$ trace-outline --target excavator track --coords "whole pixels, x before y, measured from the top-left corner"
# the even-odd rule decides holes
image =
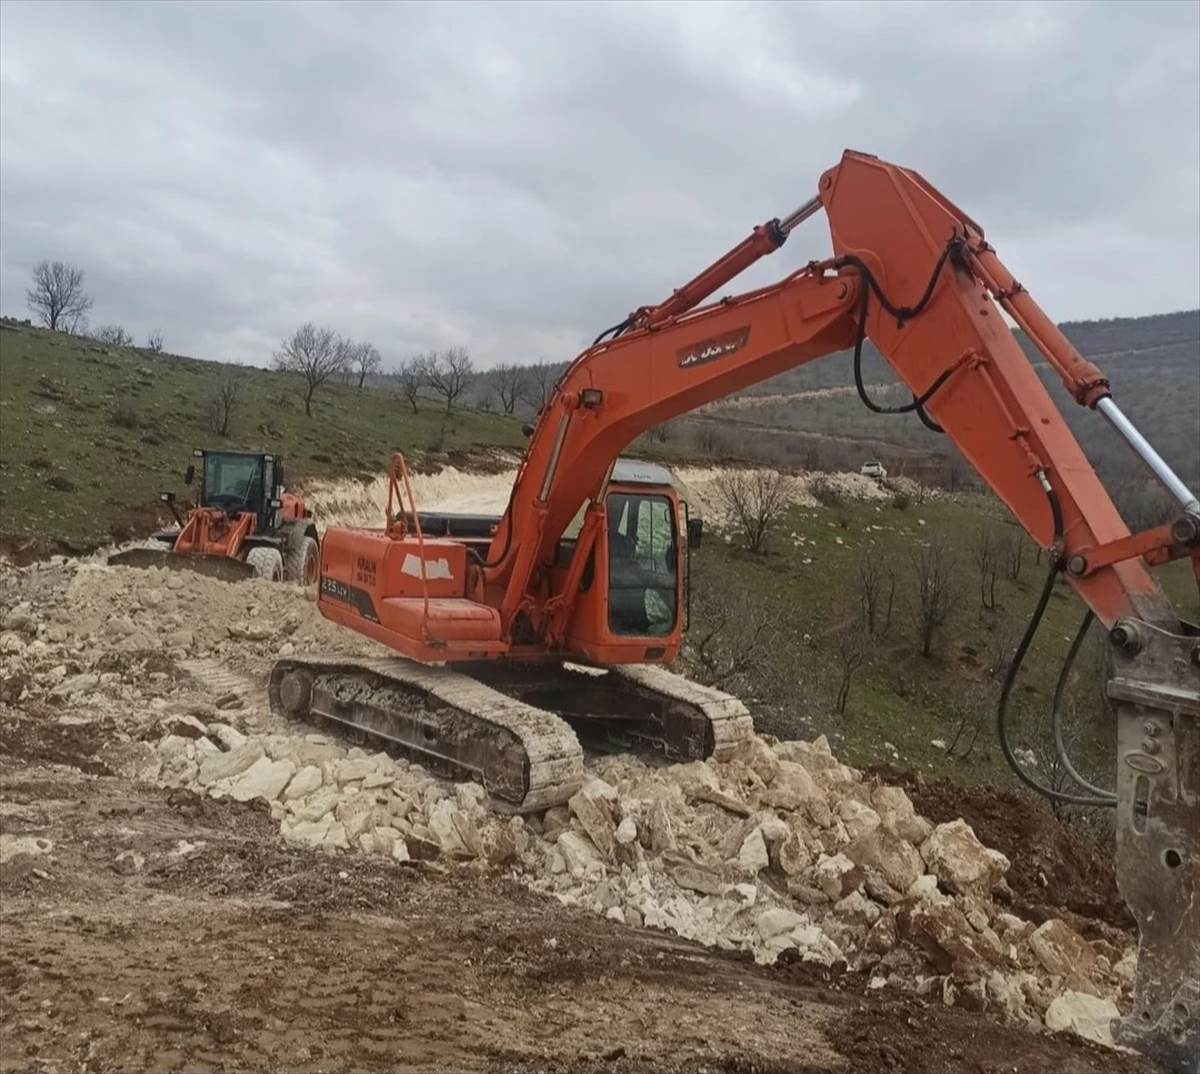
[[[534,812],[565,802],[583,782],[583,744],[600,751],[654,752],[669,762],[728,758],[753,731],[752,719],[740,700],[653,666],[590,669],[571,665],[475,666],[470,674],[403,659],[363,660],[332,658],[285,658],[274,666],[267,686],[272,711],[289,720],[329,724],[414,759],[445,778],[479,781],[500,811]]]
[[[595,750],[648,751],[671,763],[705,759],[726,760],[754,731],[752,717],[738,698],[691,681],[656,665],[616,665],[604,669],[566,663],[530,665],[484,665],[471,668],[472,675],[503,693],[554,712],[570,723],[587,747]]]
[[[462,674],[442,667],[424,665],[401,658],[358,660],[334,657],[280,660],[273,668],[268,685],[270,707],[276,714],[296,721],[325,721],[357,733],[404,754],[446,778],[479,781],[500,810],[530,812],[561,804],[577,790],[583,779],[583,751],[570,726],[555,715],[506,696]]]

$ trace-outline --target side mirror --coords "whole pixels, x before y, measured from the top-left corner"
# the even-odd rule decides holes
[[[687,521],[687,543],[689,550],[696,550],[701,547],[703,527],[703,519],[695,518]]]
[[[195,476],[195,466],[190,463],[185,472],[184,479],[184,483],[189,486],[193,483]]]
[[[522,434],[527,438],[531,437],[535,430],[534,425],[527,423],[522,426]]]

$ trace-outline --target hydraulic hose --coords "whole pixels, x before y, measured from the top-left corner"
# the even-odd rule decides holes
[[[1051,548],[1051,560],[1044,585],[1037,604],[1003,681],[997,712],[997,733],[1005,760],[1020,780],[1037,793],[1050,800],[1073,805],[1107,807],[1116,807],[1116,798],[1074,795],[1056,791],[1038,782],[1024,770],[1015,756],[1008,738],[1007,721],[1008,700],[1027,651],[1039,627],[1052,593],[1061,564],[1059,549],[1064,527],[1060,501],[1043,473],[1038,473],[1049,501],[1053,519],[1053,540]]]
[[[1070,648],[1059,677],[1053,701],[1052,716],[1052,727],[1057,757],[1077,785],[1101,797],[1115,801],[1117,797],[1115,793],[1090,782],[1078,772],[1071,760],[1065,746],[1062,725],[1062,703],[1070,671],[1077,657],[1094,618],[1094,613],[1089,609],[1085,615]]]

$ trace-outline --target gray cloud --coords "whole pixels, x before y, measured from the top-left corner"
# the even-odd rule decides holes
[[[171,350],[264,363],[280,335],[308,318],[375,342],[390,363],[423,348],[465,343],[482,362],[569,357],[635,306],[662,298],[764,219],[794,209],[849,146],[916,169],[983,224],[1002,258],[1056,320],[1140,314],[1200,306],[1200,6],[1186,2],[1028,3],[785,2],[433,3],[63,3],[5,0],[0,16],[0,309],[20,315],[30,266],[42,257],[65,257],[87,269],[97,323],[119,322],[139,336],[161,326]],[[759,286],[829,249],[820,217],[738,285]]]

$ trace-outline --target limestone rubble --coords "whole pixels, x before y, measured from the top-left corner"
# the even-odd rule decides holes
[[[266,800],[284,841],[333,853],[370,853],[404,862],[438,860],[503,871],[537,891],[632,927],[661,928],[706,945],[749,952],[763,965],[789,958],[862,972],[870,987],[907,989],[1109,1043],[1106,1017],[1128,1003],[1135,953],[1090,943],[1063,921],[1027,922],[1004,910],[1008,859],[982,844],[963,820],[935,826],[917,814],[903,789],[875,784],[835,758],[823,736],[812,742],[753,738],[731,761],[652,767],[625,754],[589,760],[589,779],[568,802],[540,814],[507,818],[489,812],[480,787],[437,780],[419,765],[361,749],[277,719],[267,710],[262,678],[274,657],[297,652],[379,652],[372,644],[323,620],[299,587],[250,582],[231,585],[185,573],[123,570],[61,562],[19,571],[5,567],[5,591],[35,596],[0,611],[1,708],[33,706],[65,722],[113,721],[119,734],[103,759],[132,777],[219,797]]]

